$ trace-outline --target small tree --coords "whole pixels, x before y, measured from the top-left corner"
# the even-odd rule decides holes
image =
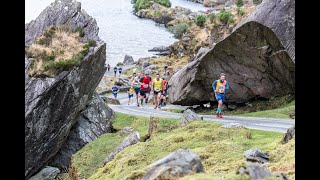
[[[234,22],[234,15],[230,12],[224,9],[222,9],[219,13],[218,18],[219,16],[219,20],[223,23],[226,24]]]
[[[196,26],[197,25],[201,27],[203,27],[205,22],[206,22],[206,16],[202,14],[203,15],[198,15],[195,19]]]
[[[188,25],[184,23],[181,23],[177,24],[173,26],[171,26],[168,28],[169,32],[173,33],[174,35],[174,37],[179,38],[181,38],[184,33],[187,32],[188,28]]]

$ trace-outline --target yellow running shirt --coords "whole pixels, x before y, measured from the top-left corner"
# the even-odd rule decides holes
[[[154,87],[154,91],[159,92],[162,90],[162,80],[160,77],[158,81],[156,78],[153,80]]]

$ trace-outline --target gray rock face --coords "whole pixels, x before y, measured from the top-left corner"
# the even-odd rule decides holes
[[[155,65],[150,65],[146,67],[142,70],[144,71],[149,70],[155,70],[159,69],[159,67]]]
[[[196,113],[189,109],[188,109],[184,111],[182,116],[180,120],[180,123],[183,125],[185,125],[192,121],[196,120],[200,120],[201,119]]]
[[[155,47],[147,51],[163,52],[164,51],[170,51],[170,48],[165,46],[157,46],[159,47]]]
[[[247,161],[257,162],[261,163],[265,163],[269,160],[269,156],[265,153],[263,153],[260,149],[256,148],[253,148],[244,152],[244,156],[245,156]]]
[[[121,151],[127,147],[138,143],[140,140],[140,136],[139,132],[135,131],[134,132],[127,136],[115,149],[104,161],[104,164],[106,164],[114,159],[115,156]]]
[[[44,168],[39,172],[35,175],[30,178],[29,180],[55,180],[55,178],[60,172],[60,170],[58,168],[54,167],[47,166]]]
[[[151,64],[147,61],[143,61],[145,62],[142,62],[142,69],[143,69],[150,65]]]
[[[227,102],[235,104],[244,103],[255,98],[260,97],[268,99],[275,96],[282,96],[288,94],[295,94],[295,75],[294,50],[294,16],[294,0],[285,0],[279,1],[273,0],[263,1],[263,3],[252,14],[249,18],[230,35],[218,43],[204,55],[189,64],[173,75],[169,82],[172,88],[168,90],[169,97],[169,101],[174,104],[185,105],[204,104],[214,100],[214,94],[211,86],[214,80],[218,79],[221,72],[225,73],[230,87],[226,95]],[[287,18],[279,20],[280,14]],[[268,14],[274,14],[270,17]],[[273,30],[278,33],[274,34]]]
[[[144,169],[148,172],[141,178],[144,180],[166,179],[174,179],[185,176],[191,174],[204,172],[204,170],[200,157],[196,154],[189,150],[184,149],[180,149],[175,152],[174,152],[163,158],[151,164]]]
[[[97,43],[97,47],[91,48],[79,66],[69,71],[64,71],[52,78],[37,78],[29,77],[26,72],[25,79],[25,177],[28,178],[42,167],[57,153],[64,143],[72,126],[77,122],[80,111],[84,109],[87,103],[91,98],[98,84],[107,69],[104,66],[106,55],[106,44],[97,38],[98,30],[95,20],[88,16],[85,12],[80,10],[80,4],[70,0],[64,1],[56,1],[42,12],[37,19],[26,25],[26,37],[25,41],[26,45],[30,45],[37,35],[42,34],[49,25],[56,25],[64,23],[68,23],[74,27],[84,27],[87,36],[83,39],[95,39]],[[29,66],[30,60],[25,59],[25,67]]]
[[[285,144],[289,142],[289,141],[295,137],[295,124],[294,126],[288,129],[284,136],[282,140],[282,143]]]
[[[119,131],[119,134],[122,136],[126,134],[131,133],[133,131],[133,127],[124,127],[123,129]]]
[[[132,56],[126,55],[125,56],[123,63],[125,65],[130,65],[134,64],[134,61]]]
[[[101,97],[104,101],[106,104],[111,104],[120,105],[120,103],[118,99],[116,99],[104,96],[105,97]]]
[[[95,93],[92,99],[86,107],[81,113],[75,125],[71,129],[68,137],[66,141],[58,153],[54,156],[49,164],[53,166],[57,167],[62,170],[66,169],[69,165],[71,160],[71,156],[79,150],[86,144],[91,142],[105,133],[112,132],[112,122],[111,120],[115,115],[114,111],[109,107],[105,103],[102,98],[99,97],[99,95]]]
[[[51,3],[47,8],[43,10],[39,16],[36,19],[25,25],[25,42],[28,46],[32,44],[37,36],[41,35],[49,26],[56,25],[67,24],[74,28],[82,27],[85,33],[85,35],[82,40],[85,42],[91,39],[96,40],[94,41],[99,41],[98,33],[99,29],[97,25],[96,20],[94,19],[85,12],[85,10],[81,9],[81,3],[74,0],[55,0],[55,2]]]
[[[265,178],[273,176],[273,175],[267,168],[263,167],[259,164],[258,163],[254,163],[248,162],[247,165],[247,167],[241,167],[239,170],[240,175],[243,175],[248,174],[251,178],[253,180],[258,180],[265,179]]]

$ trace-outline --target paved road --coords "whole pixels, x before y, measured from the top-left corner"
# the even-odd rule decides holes
[[[198,115],[204,119],[202,120],[216,122],[224,124],[234,123],[238,123],[248,128],[261,130],[268,131],[286,133],[287,129],[291,127],[295,124],[295,120],[289,119],[264,118],[249,117],[231,116],[225,116],[222,118],[217,118],[212,115]],[[176,113],[164,111],[163,109],[185,109],[188,107],[186,106],[172,105],[168,105],[164,108],[155,110],[151,105],[143,107],[137,107],[135,103],[132,105],[127,105],[128,101],[127,93],[119,94],[117,95],[121,105],[114,105],[108,104],[115,112],[119,112],[136,116],[140,116],[147,117],[153,116],[171,118],[180,119],[183,113]],[[134,103],[136,97],[134,95]]]

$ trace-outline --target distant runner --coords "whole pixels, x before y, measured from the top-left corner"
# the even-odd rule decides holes
[[[214,81],[212,85],[213,88],[215,93],[215,96],[218,102],[218,108],[216,113],[216,117],[221,118],[222,118],[222,107],[223,103],[225,100],[225,91],[229,89],[229,87],[228,83],[225,79],[225,74],[223,73],[220,74],[220,79]]]
[[[110,64],[107,64],[107,69],[109,73],[110,70]]]
[[[113,87],[111,88],[113,96],[114,96],[114,99],[117,99],[117,94],[119,91],[119,89],[117,85],[116,86],[116,82],[115,82]]]
[[[114,70],[114,75],[116,78],[116,74],[118,69],[115,65]]]
[[[149,76],[149,72],[146,72],[144,78],[143,76],[140,80],[140,99],[139,97],[141,104],[140,103],[141,107],[143,103],[143,99],[146,99],[147,95],[151,85],[151,77]],[[146,102],[147,104],[147,100],[145,100]]]
[[[153,109],[159,108],[160,110],[160,100],[162,92],[163,81],[160,77],[160,74],[158,73],[157,72],[156,77],[153,81],[151,88],[151,92],[152,92],[154,96],[154,100],[155,108]]]
[[[122,67],[119,67],[118,69],[119,73],[119,77],[121,77],[122,69]]]
[[[134,90],[136,94],[137,106],[139,106],[139,101],[138,101],[140,90],[140,85],[141,73],[138,73],[136,77],[135,76],[132,82],[132,84],[134,88]]]
[[[129,90],[126,92],[128,92],[128,96],[129,100],[128,99],[128,104],[129,106],[131,102],[132,104],[131,98],[133,98],[134,92],[135,92],[133,86],[131,86]]]
[[[162,78],[163,80],[162,91],[160,101],[160,105],[161,107],[166,106],[166,101],[167,91],[168,85],[167,80],[164,79],[166,78]]]

